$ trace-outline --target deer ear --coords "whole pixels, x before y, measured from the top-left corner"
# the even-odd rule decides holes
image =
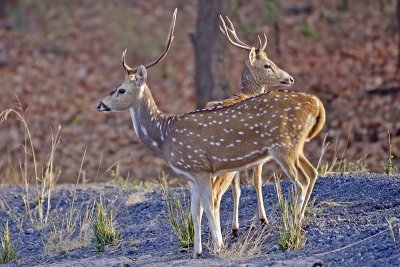
[[[255,49],[253,46],[249,54],[249,60],[251,65],[253,65],[254,62],[256,58],[256,54]]]
[[[146,68],[142,65],[140,65],[137,70],[135,76],[136,85],[139,87],[145,84],[147,79],[147,73]]]

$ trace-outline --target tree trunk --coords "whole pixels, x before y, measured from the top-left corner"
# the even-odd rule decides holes
[[[229,57],[227,47],[227,42],[223,36],[219,29],[220,22],[219,15],[227,15],[231,2],[227,1],[198,0],[198,15],[195,34],[191,34],[191,39],[194,46],[195,58],[195,80],[197,103],[198,108],[204,107],[207,102],[225,99],[231,96],[231,92],[229,78]]]
[[[2,19],[6,17],[6,13],[8,2],[9,1],[3,0],[1,4],[0,5],[0,19]]]
[[[400,0],[397,0],[397,23],[398,39],[398,60],[397,65],[400,69]]]
[[[275,40],[276,50],[279,55],[282,53],[282,49],[281,34],[280,20],[281,12],[281,7],[279,2],[277,2],[276,5],[276,15],[274,21],[275,36]]]

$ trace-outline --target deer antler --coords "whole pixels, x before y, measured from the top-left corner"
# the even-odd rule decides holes
[[[227,38],[231,44],[242,49],[250,51],[253,47],[249,45],[240,40],[237,35],[234,27],[233,24],[227,15],[226,18],[228,22],[230,27],[228,28],[222,16],[220,14],[220,18],[222,22],[222,28],[220,25],[219,27],[221,31]],[[264,32],[264,37],[265,41],[263,45],[260,36],[258,36],[259,41],[259,45],[257,49],[256,50],[257,53],[265,50],[267,43],[267,38],[265,33]],[[235,41],[232,40],[229,34],[233,34],[232,35]]]
[[[172,20],[170,26],[165,48],[163,53],[157,58],[149,63],[145,64],[144,67],[149,68],[155,65],[161,61],[166,55],[169,50],[171,45],[174,38],[174,34],[173,36],[175,25],[177,11],[177,7],[173,14]],[[123,67],[128,71],[126,72],[134,73],[137,71],[138,67],[134,68],[129,67],[126,63],[125,59],[126,53],[126,48],[122,55],[122,61]]]
[[[264,51],[267,45],[267,37],[265,33],[263,33],[265,41],[261,49],[261,51]],[[260,43],[261,45],[261,40]]]
[[[226,18],[230,25],[230,28],[227,27],[225,22],[222,16],[220,14],[220,18],[222,23],[223,29],[220,25],[219,27],[221,31],[227,38],[231,44],[242,49],[250,51],[253,48],[242,41],[238,38],[234,27],[232,23],[228,17],[226,17]],[[232,34],[232,35],[235,40],[235,41],[232,40],[229,34],[229,33]]]

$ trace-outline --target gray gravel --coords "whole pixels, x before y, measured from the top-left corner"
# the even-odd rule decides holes
[[[108,247],[104,253],[97,253],[91,244],[69,252],[51,256],[45,256],[44,249],[51,227],[47,226],[40,231],[31,225],[26,219],[19,230],[8,209],[0,206],[0,225],[9,220],[13,240],[20,256],[20,260],[8,265],[15,266],[130,266],[179,266],[183,265],[198,266],[240,265],[273,266],[400,266],[400,241],[394,242],[388,230],[387,217],[400,218],[400,176],[391,176],[366,173],[362,174],[340,175],[318,178],[312,197],[316,197],[315,207],[305,222],[307,242],[303,250],[282,252],[278,250],[276,244],[279,237],[279,211],[274,190],[272,185],[264,185],[263,190],[267,214],[270,223],[264,230],[271,236],[263,246],[261,255],[248,257],[239,254],[234,258],[225,259],[208,253],[206,244],[208,235],[207,220],[203,219],[203,245],[204,251],[202,260],[191,260],[191,251],[179,252],[177,239],[168,221],[166,207],[159,189],[149,190],[130,189],[126,190],[114,185],[79,185],[76,195],[75,207],[84,207],[92,205],[94,199],[102,197],[103,202],[116,208],[116,227],[122,235],[122,240],[115,247]],[[242,196],[240,206],[240,233],[244,232],[257,214],[257,203],[254,188],[246,185],[242,190]],[[74,185],[59,185],[52,196],[52,205],[60,218],[65,217],[72,200],[74,189]],[[23,188],[18,186],[2,186],[0,190],[0,197],[9,204],[13,214],[24,214],[24,208],[22,200]],[[221,206],[221,219],[223,233],[229,235],[232,212],[232,196],[229,190],[223,198]],[[290,182],[282,182],[284,193],[290,187]],[[189,195],[188,190],[174,189],[179,192]],[[50,219],[55,222],[59,221],[54,214]],[[231,245],[236,240],[227,240]]]

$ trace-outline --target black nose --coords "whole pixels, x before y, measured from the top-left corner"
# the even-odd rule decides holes
[[[282,80],[281,81],[282,84],[291,85],[295,82],[294,81],[293,77],[290,76],[289,78],[284,78],[286,79]]]
[[[107,106],[106,106],[101,100],[97,106],[97,110],[101,112],[102,111],[110,111],[110,108]]]

